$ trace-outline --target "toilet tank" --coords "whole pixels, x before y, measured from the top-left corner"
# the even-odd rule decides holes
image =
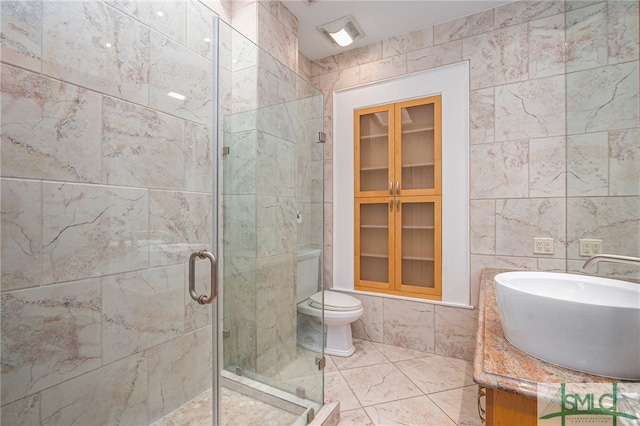
[[[312,295],[319,291],[319,276],[320,258],[321,250],[308,248],[299,250],[296,253],[296,262],[297,266],[296,271],[296,293],[297,303],[304,301]]]

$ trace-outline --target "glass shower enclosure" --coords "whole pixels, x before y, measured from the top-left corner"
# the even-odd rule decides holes
[[[127,2],[115,1],[1,1],[1,262],[1,419],[3,424],[158,424],[195,398],[211,392],[205,412],[195,420],[200,424],[237,424],[234,395],[253,398],[293,413],[292,423],[306,422],[306,413],[322,404],[322,374],[314,363],[317,354],[300,350],[296,344],[295,254],[298,249],[322,246],[322,145],[315,142],[322,125],[323,97],[296,75],[225,24],[206,6],[198,1]],[[213,304],[200,305],[189,296],[190,257],[204,249],[218,257],[219,297]],[[211,265],[205,260],[194,262],[195,293],[210,295]]]
[[[220,318],[223,327],[220,345],[223,350],[221,383],[224,388],[251,393],[254,386],[265,390],[257,398],[289,409],[295,424],[304,424],[323,403],[323,375],[319,366],[322,355],[323,329],[322,318],[316,319],[313,328],[298,320],[297,305],[297,259],[300,253],[315,249],[319,261],[314,276],[318,290],[322,288],[323,204],[324,146],[319,135],[323,127],[324,98],[322,93],[259,47],[221,21],[219,63],[221,140],[219,169],[221,173],[221,251],[223,258],[223,306]],[[223,406],[221,424],[233,424],[234,412],[229,415]],[[321,342],[315,347],[298,344],[303,339]]]

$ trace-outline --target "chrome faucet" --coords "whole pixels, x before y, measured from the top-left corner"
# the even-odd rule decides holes
[[[585,269],[590,265],[600,262],[622,263],[629,264],[640,264],[640,257],[635,257],[618,255],[606,254],[596,254],[598,255],[591,256],[584,264],[582,268]]]

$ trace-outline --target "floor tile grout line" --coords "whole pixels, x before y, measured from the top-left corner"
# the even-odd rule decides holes
[[[340,371],[340,375],[347,385],[350,391],[354,396],[360,406],[360,408],[364,409],[364,406],[362,402],[358,397],[352,386],[349,382]]]
[[[429,395],[425,395],[440,411],[456,425],[459,425],[459,423],[454,420],[448,413],[437,404],[437,402],[432,399]]]
[[[459,359],[457,358],[441,356],[442,357],[450,364],[457,369],[462,371],[467,375],[473,377],[473,374],[469,374],[466,370],[467,369],[462,369],[454,363],[449,360],[454,359]],[[469,363],[471,362],[466,360],[465,360],[461,360]],[[471,367],[473,367],[472,364]]]
[[[424,392],[405,372],[396,365],[396,363],[415,359],[428,358],[436,356],[443,359],[450,366],[455,370],[467,377],[473,377],[468,372],[466,367],[462,368],[457,364],[449,360],[453,357],[448,357],[440,355],[431,354],[393,361],[377,348],[376,348],[383,356],[387,361],[381,364],[391,364],[418,389],[421,395],[411,397],[401,398],[396,400],[378,403],[365,406],[355,393],[352,386],[343,374],[343,371],[380,365],[380,363],[361,365],[356,364],[348,366],[350,368],[342,368],[338,367],[338,363],[334,362],[337,371],[348,386],[350,391],[358,402],[360,407],[345,411],[363,410],[369,420],[373,423],[366,409],[366,408],[375,406],[404,400],[421,396],[426,396],[428,399],[438,410],[442,414],[454,424],[459,424],[430,396],[474,386],[476,384],[464,384],[447,389],[443,389],[429,393]]]
[[[365,412],[373,424],[373,421],[366,411],[366,408],[374,407],[391,403],[399,402],[404,401],[422,396],[426,397],[446,418],[450,419],[453,424],[457,426],[460,424],[452,418],[434,401],[425,394],[416,396],[406,397],[391,401],[383,402],[377,404],[373,404],[361,407]],[[348,411],[353,411],[352,409]]]

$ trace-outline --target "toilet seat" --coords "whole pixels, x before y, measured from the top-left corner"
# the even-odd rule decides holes
[[[353,311],[362,308],[362,305],[361,301],[354,297],[341,293],[330,291],[324,291],[324,309],[330,311]],[[322,309],[323,305],[323,290],[312,295],[309,299],[309,306],[318,309]]]

